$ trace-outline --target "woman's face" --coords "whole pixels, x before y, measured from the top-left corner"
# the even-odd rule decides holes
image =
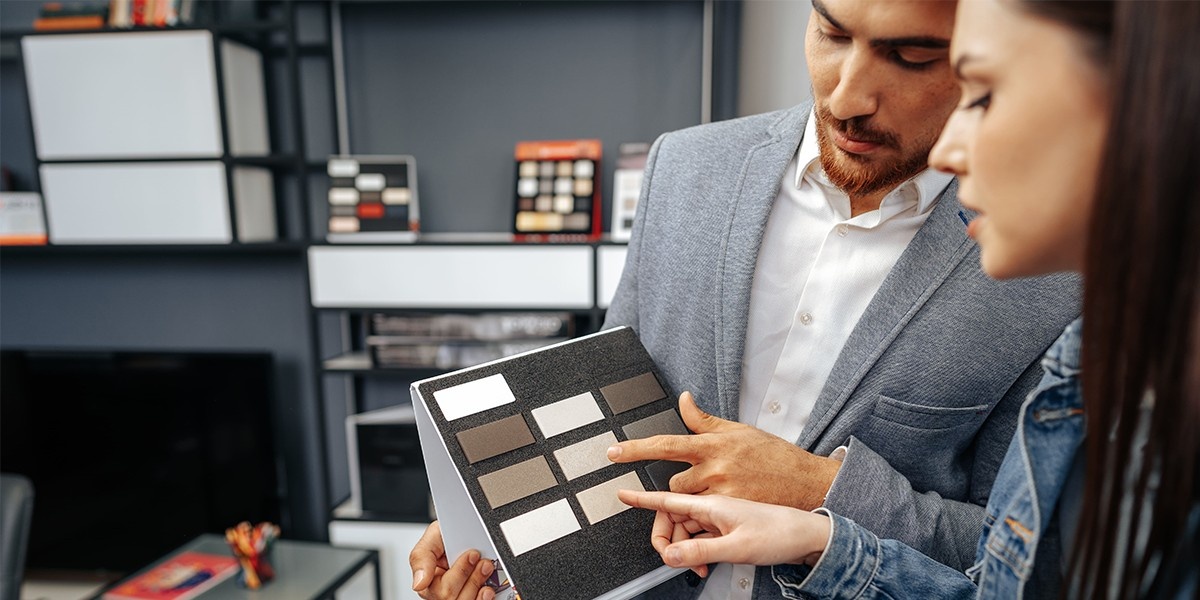
[[[1105,70],[1089,55],[1083,36],[1060,24],[1026,12],[1012,0],[967,0],[959,2],[950,55],[960,80],[963,96],[930,154],[930,165],[959,176],[961,204],[980,214],[968,225],[968,233],[980,243],[983,269],[991,277],[1008,278],[1083,268],[1086,237],[1107,127],[1108,103]]]

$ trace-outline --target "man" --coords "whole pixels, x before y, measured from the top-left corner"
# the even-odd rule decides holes
[[[810,509],[824,505],[881,535],[904,541],[940,561],[963,570],[971,565],[990,488],[1013,431],[1018,407],[1039,378],[1039,357],[1077,313],[1078,281],[1065,277],[1000,283],[983,275],[949,176],[926,169],[927,155],[959,97],[947,57],[955,6],[950,2],[880,2],[873,0],[814,0],[805,43],[815,102],[788,110],[664,134],[652,149],[625,270],[605,324],[633,326],[673,390],[693,392],[680,400],[681,415],[697,436],[666,436],[620,443],[608,455],[615,461],[674,459],[693,465],[670,480],[673,492],[722,494]],[[699,590],[680,576],[646,595],[651,598],[763,598],[781,595],[771,579],[748,566],[717,565]],[[413,552],[412,563],[423,569],[441,554],[435,526]]]

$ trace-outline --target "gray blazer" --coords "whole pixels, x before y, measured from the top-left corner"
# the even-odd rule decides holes
[[[840,353],[797,445],[822,456],[848,444],[846,458],[824,506],[858,522],[882,537],[898,539],[950,566],[963,570],[972,564],[989,491],[1013,433],[1020,404],[1040,378],[1040,356],[1079,313],[1079,279],[1064,275],[1000,282],[981,273],[978,246],[966,236],[955,181],[950,184],[861,317]],[[806,103],[791,109],[690,128],[660,136],[651,150],[624,272],[604,325],[634,327],[673,391],[692,390],[701,408],[730,420],[738,420],[740,374],[752,283],[761,238],[784,173],[799,145],[812,104]],[[780,595],[768,573],[760,569],[755,588],[757,598]],[[661,589],[649,597],[689,596],[696,588],[673,595]]]

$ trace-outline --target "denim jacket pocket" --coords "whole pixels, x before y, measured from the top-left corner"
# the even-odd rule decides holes
[[[875,418],[916,429],[932,431],[956,428],[966,425],[976,425],[984,420],[990,412],[990,405],[986,404],[962,407],[927,406],[902,401],[880,394],[872,414]]]

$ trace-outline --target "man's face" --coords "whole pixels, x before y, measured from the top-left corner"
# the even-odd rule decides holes
[[[960,95],[947,55],[954,22],[955,2],[918,0],[813,0],[813,9],[806,35],[806,56],[813,84],[817,130],[822,165],[830,181],[854,197],[886,191],[925,169],[928,154]]]

